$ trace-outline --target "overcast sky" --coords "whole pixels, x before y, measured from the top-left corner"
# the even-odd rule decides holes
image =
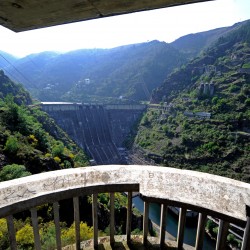
[[[250,18],[250,0],[216,0],[210,2],[187,5],[137,13],[105,18],[65,25],[58,26],[19,33],[15,33],[1,26],[0,27],[0,50],[4,51],[16,56],[22,57],[29,54],[45,51],[55,51],[64,52],[77,49],[86,48],[110,48],[122,45],[144,42],[155,40],[171,42],[180,37],[187,34],[200,32],[220,27],[230,26],[236,23]]]

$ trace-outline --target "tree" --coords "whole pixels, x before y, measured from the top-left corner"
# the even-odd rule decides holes
[[[63,154],[64,148],[64,144],[61,142],[59,140],[56,144],[56,145],[53,146],[52,151],[52,155],[55,157],[59,157]]]
[[[63,229],[62,232],[62,239],[65,245],[66,244],[71,244],[75,242],[75,223],[73,223],[69,229]],[[89,227],[86,223],[82,222],[80,222],[80,240],[83,241],[89,239],[93,237],[93,227]]]
[[[2,218],[1,220],[0,218],[0,248],[3,249],[7,249],[9,244],[8,234],[7,223],[6,219]]]
[[[31,173],[27,171],[25,166],[21,165],[13,164],[12,165],[8,165],[4,166],[0,172],[0,181],[5,181],[9,180],[23,177],[31,175]]]
[[[12,136],[9,136],[7,140],[5,145],[4,150],[9,154],[15,155],[17,152],[19,148],[19,143],[16,137]]]
[[[21,229],[17,231],[16,236],[16,238],[17,242],[21,249],[33,249],[34,245],[34,241],[33,230],[32,226],[29,224],[25,224]]]

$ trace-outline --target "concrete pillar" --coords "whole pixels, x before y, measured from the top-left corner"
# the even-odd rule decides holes
[[[131,230],[132,214],[132,192],[128,192],[128,196],[127,197],[128,201],[127,208],[127,217],[126,228],[127,242],[130,242],[131,238]]]
[[[179,217],[178,225],[177,240],[177,246],[179,250],[181,249],[181,250],[183,249],[184,233],[186,217],[186,208],[180,208]]]
[[[110,244],[113,245],[115,241],[114,237],[115,233],[115,220],[114,211],[115,213],[114,208],[114,193],[110,193]]]
[[[160,243],[161,249],[164,245],[165,241],[165,233],[166,223],[167,207],[165,204],[161,204],[161,213],[160,228]]]
[[[201,250],[203,249],[203,245],[205,232],[205,226],[207,218],[207,215],[202,213],[199,213],[199,217],[197,229],[196,242],[195,246],[195,250]]]
[[[60,225],[59,208],[59,204],[58,202],[54,202],[53,204],[54,220],[56,232],[56,238],[57,250],[61,250],[62,247],[61,242],[61,234]]]
[[[80,220],[79,203],[79,197],[73,197],[74,213],[75,230],[75,238],[76,250],[80,250]]]
[[[93,221],[94,237],[94,248],[97,249],[98,249],[98,223],[97,206],[97,194],[92,194],[92,217]]]
[[[15,233],[16,233],[15,231],[13,217],[12,215],[8,215],[10,216],[6,217],[8,230],[8,233],[10,245],[11,250],[17,250],[17,246]]]
[[[38,220],[37,216],[37,212],[36,208],[32,208],[31,210],[30,208],[31,214],[32,224],[34,236],[35,249],[37,250],[41,250],[41,245],[39,231]]]
[[[227,237],[229,226],[229,222],[228,222],[221,220],[219,222],[219,228],[217,238],[216,246],[216,250],[223,250],[227,248],[227,244],[226,243]]]
[[[148,228],[148,224],[149,208],[149,204],[148,202],[144,202],[144,207],[143,222],[143,244],[146,245],[147,243]]]
[[[246,226],[244,232],[243,240],[242,242],[242,246],[241,250],[246,250],[250,249],[250,207],[248,206],[246,206],[246,211],[247,221]]]

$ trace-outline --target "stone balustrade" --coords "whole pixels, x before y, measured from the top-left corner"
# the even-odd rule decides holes
[[[192,171],[161,167],[149,166],[117,165],[106,165],[62,170],[39,174],[0,183],[0,218],[6,217],[7,221],[11,249],[17,249],[13,219],[13,214],[30,209],[36,249],[41,249],[37,213],[36,207],[46,203],[53,203],[54,219],[56,230],[57,249],[61,249],[61,240],[59,206],[58,201],[72,197],[74,205],[74,217],[76,225],[76,248],[80,250],[80,223],[79,196],[92,195],[92,211],[94,234],[94,246],[98,248],[97,193],[110,193],[110,242],[114,244],[114,192],[128,192],[127,224],[126,233],[128,243],[131,239],[132,193],[138,191],[144,202],[143,237],[143,243],[147,245],[149,203],[155,202],[161,204],[161,217],[159,242],[162,246],[165,241],[165,219],[168,206],[180,207],[177,240],[178,249],[182,249],[183,244],[186,210],[190,209],[199,213],[196,241],[195,249],[202,249],[207,216],[214,216],[220,220],[216,249],[225,249],[228,230],[230,223],[238,224],[245,228],[242,249],[250,249],[250,238],[249,234],[250,224],[249,214],[250,196],[250,184],[214,175]]]

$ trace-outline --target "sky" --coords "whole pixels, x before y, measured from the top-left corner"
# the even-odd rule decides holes
[[[238,22],[250,19],[250,0],[216,0],[211,2],[200,3],[141,12],[98,19],[70,24],[57,26],[18,33],[13,32],[1,26],[0,27],[0,51],[4,51],[18,57],[23,57],[29,54],[45,51],[51,51],[64,52],[86,48],[111,48],[123,45],[145,42],[153,40],[165,41],[169,43],[185,35],[205,31],[216,28],[230,26]]]

